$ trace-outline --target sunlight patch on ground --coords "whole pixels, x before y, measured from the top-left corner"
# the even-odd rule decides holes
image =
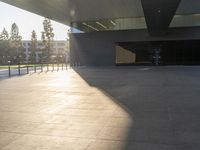
[[[51,72],[38,74],[28,75],[21,77],[17,77],[1,81],[0,94],[0,147],[3,150],[27,149],[25,150],[38,149],[42,150],[47,149],[53,150],[60,149],[111,149],[109,148],[120,149],[124,146],[129,134],[129,130],[133,125],[133,119],[127,111],[117,103],[115,99],[106,94],[98,88],[91,86],[73,70],[67,70],[69,71],[57,72]],[[9,94],[7,94],[9,89]]]

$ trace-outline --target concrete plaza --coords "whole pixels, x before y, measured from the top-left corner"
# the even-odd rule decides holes
[[[200,87],[200,67],[193,67],[175,66],[173,67],[107,67],[91,68],[85,67],[72,69],[65,71],[31,74],[18,77],[6,78],[0,78],[0,150],[88,150],[200,150]]]

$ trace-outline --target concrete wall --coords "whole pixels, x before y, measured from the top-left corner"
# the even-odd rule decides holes
[[[76,63],[81,65],[94,66],[106,66],[104,65],[110,66],[115,65],[116,53],[116,45],[114,45],[118,42],[122,42],[143,41],[152,41],[173,40],[179,40],[196,39],[200,39],[200,28],[195,27],[197,28],[177,28],[169,29],[169,30],[166,36],[160,37],[153,37],[149,36],[147,30],[134,30],[112,31],[97,32],[85,33],[74,33],[70,34],[70,55],[71,63],[74,64]]]
[[[136,59],[136,54],[122,47],[117,45],[116,48],[116,64],[126,64],[135,63]]]

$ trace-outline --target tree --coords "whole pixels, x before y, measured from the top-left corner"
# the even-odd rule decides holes
[[[3,28],[3,30],[1,34],[0,35],[0,40],[8,40],[9,39],[9,35],[5,28]]]
[[[30,59],[31,63],[36,63],[36,57],[37,43],[37,36],[35,31],[33,29],[31,36],[31,44],[30,51],[31,49]]]
[[[10,44],[11,47],[15,49],[14,50],[12,53],[12,57],[14,62],[17,63],[15,62],[19,63],[24,60],[25,56],[24,52],[24,48],[22,46],[22,38],[19,34],[19,29],[16,23],[13,23],[11,29]]]
[[[9,45],[9,35],[5,28],[4,28],[0,35],[0,64],[6,64],[8,59],[8,55]]]
[[[52,44],[53,42],[54,35],[52,26],[51,21],[50,19],[46,18],[45,19],[43,22],[44,31],[42,32],[42,36],[41,38],[44,45],[45,47],[46,59],[49,63],[52,54],[53,48]]]

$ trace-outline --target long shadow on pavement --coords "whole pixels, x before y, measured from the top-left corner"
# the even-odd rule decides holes
[[[193,150],[200,149],[199,139],[200,141],[200,103],[199,99],[200,95],[200,67],[144,67],[131,67],[83,68],[75,68],[74,70],[90,85],[96,87],[110,96],[125,110],[129,113],[133,120],[133,124],[130,126],[125,140],[126,144],[123,148],[123,150],[131,149],[138,150]]]

